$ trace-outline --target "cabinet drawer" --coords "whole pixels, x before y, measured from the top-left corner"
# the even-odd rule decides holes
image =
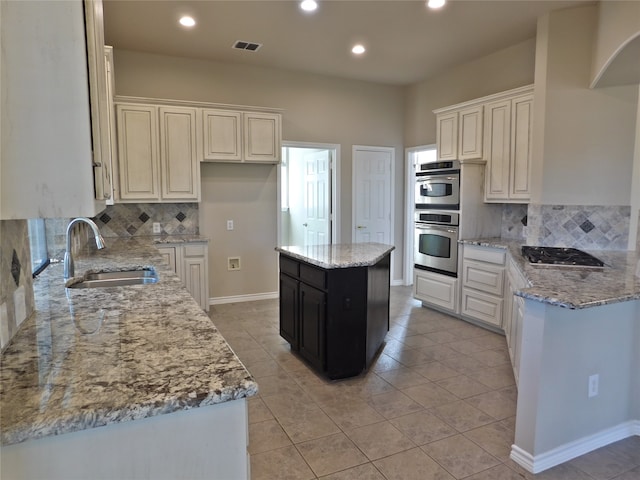
[[[200,257],[205,255],[206,248],[206,244],[184,244],[184,257]]]
[[[280,271],[294,277],[298,278],[300,275],[299,271],[300,267],[300,263],[285,256],[280,255]]]
[[[502,296],[504,285],[504,268],[496,265],[471,261],[465,259],[463,263],[463,286],[477,289],[495,295]]]
[[[300,276],[301,280],[309,284],[317,287],[322,289],[326,289],[326,271],[318,268],[312,267],[308,265],[304,264],[300,264]]]
[[[502,323],[503,300],[494,296],[463,287],[462,292],[462,299],[461,314],[486,322],[496,326],[501,327]]]
[[[471,245],[465,245],[464,247],[463,254],[465,259],[475,260],[485,262],[497,264],[501,265],[505,265],[506,250],[502,249],[487,247],[483,247]]]

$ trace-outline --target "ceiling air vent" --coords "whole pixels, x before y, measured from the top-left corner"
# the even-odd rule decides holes
[[[233,46],[234,49],[246,50],[251,51],[256,51],[263,45],[256,43],[244,41],[236,41]]]

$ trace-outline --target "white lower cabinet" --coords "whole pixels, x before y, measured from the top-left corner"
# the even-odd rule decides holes
[[[209,311],[208,263],[208,243],[204,242],[186,242],[178,244],[165,244],[157,247],[164,260],[174,271],[180,278],[186,288],[203,310]]]
[[[414,297],[423,302],[454,313],[458,313],[458,279],[456,278],[424,270],[414,269]]]
[[[506,251],[501,249],[471,245],[464,245],[463,251],[462,274],[461,315],[481,321],[496,327],[502,328],[503,312],[503,299]]]
[[[521,351],[520,346],[524,313],[524,298],[514,295],[515,291],[525,288],[528,283],[515,264],[513,260],[509,260],[507,271],[507,277],[505,291],[505,306],[504,327],[511,363],[513,367],[516,384],[518,383],[519,375],[520,357]]]

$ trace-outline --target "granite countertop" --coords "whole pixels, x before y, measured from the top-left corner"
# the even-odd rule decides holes
[[[155,266],[160,278],[158,284],[88,289],[65,289],[62,264],[52,264],[34,282],[36,313],[27,319],[3,353],[0,371],[0,407],[1,443],[5,445],[188,409],[220,403],[257,394],[257,384],[230,348],[211,320],[184,288],[179,278],[164,264],[151,237],[127,239],[106,238],[107,249],[91,252],[87,249],[75,258],[75,274],[91,271],[104,271]]]
[[[521,246],[525,243],[499,238],[483,238],[479,239],[461,240],[460,243],[507,249],[512,258],[531,286],[516,292],[518,296],[570,309],[580,309],[627,301],[640,300],[640,257],[637,252],[625,251],[591,250],[587,251],[605,263],[604,268],[580,267],[546,266],[531,264],[521,255]]]
[[[374,265],[386,255],[396,248],[391,245],[376,243],[357,243],[355,244],[340,244],[304,246],[290,246],[276,247],[276,250],[289,256],[326,269],[346,268],[368,266]]]
[[[208,237],[203,236],[195,234],[181,235],[169,235],[164,234],[160,235],[156,235],[147,237],[139,237],[145,239],[149,239],[155,244],[172,244],[194,242],[207,242],[209,241]]]

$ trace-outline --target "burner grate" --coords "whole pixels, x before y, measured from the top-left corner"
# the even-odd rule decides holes
[[[530,263],[548,265],[575,266],[579,266],[600,267],[605,266],[603,262],[589,253],[574,248],[554,247],[530,246],[522,246],[522,254]]]

